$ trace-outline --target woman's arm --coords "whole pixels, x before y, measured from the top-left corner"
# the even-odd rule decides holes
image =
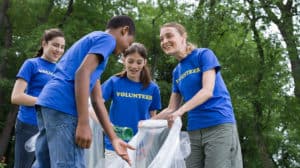
[[[13,104],[29,106],[34,106],[37,100],[37,97],[34,97],[29,95],[25,93],[25,90],[27,86],[27,82],[23,79],[22,78],[18,78],[15,83],[13,89],[11,96],[11,103]]]
[[[202,88],[188,101],[184,104],[177,110],[173,113],[171,115],[169,119],[174,120],[176,116],[181,116],[185,113],[191,110],[207,101],[207,100],[213,96],[213,92],[215,84],[216,72],[214,68],[203,73]]]
[[[167,119],[167,116],[171,113],[175,111],[179,108],[182,101],[182,98],[180,94],[179,93],[175,93],[173,92],[170,97],[169,103],[168,107],[164,109],[158,114],[151,119]]]

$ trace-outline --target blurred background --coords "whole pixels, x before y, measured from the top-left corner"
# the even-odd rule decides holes
[[[123,14],[131,16],[136,22],[137,33],[136,41],[143,43],[148,48],[149,62],[152,71],[153,79],[160,85],[163,107],[167,106],[171,90],[171,73],[177,62],[174,58],[164,55],[160,48],[159,29],[163,23],[174,21],[181,23],[187,28],[189,41],[200,47],[211,48],[217,56],[222,67],[221,71],[231,96],[238,126],[243,156],[244,168],[291,168],[300,167],[300,35],[300,0],[159,0],[0,0],[0,168],[13,166],[14,138],[14,125],[18,110],[17,106],[10,104],[10,96],[17,72],[25,59],[33,57],[39,48],[42,33],[46,29],[57,27],[64,31],[67,43],[66,50],[77,40],[87,33],[97,30],[105,30],[106,23],[112,16]],[[104,81],[110,76],[122,70],[122,64],[118,63],[117,57],[112,57],[100,81]]]

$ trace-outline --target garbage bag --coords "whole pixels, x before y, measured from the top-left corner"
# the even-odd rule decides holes
[[[103,143],[104,141],[103,130],[101,124],[90,117],[89,119],[89,123],[92,130],[92,136],[93,134],[92,141],[90,148],[86,149],[85,150],[85,159],[86,167],[89,168],[101,167],[102,168],[104,167],[104,147]]]
[[[127,162],[126,162],[119,157],[115,160],[108,163],[106,159],[105,167],[108,168],[186,168],[184,159],[190,154],[190,143],[188,135],[186,132],[181,132],[182,123],[180,118],[176,118],[171,128],[168,128],[167,121],[165,120],[148,120],[144,121],[138,132],[129,143],[130,145],[134,146],[137,150],[132,150],[128,149],[128,153],[133,165],[129,166]]]
[[[29,152],[34,152],[35,151],[35,147],[37,146],[35,146],[38,135],[39,137],[39,132],[37,133],[31,137],[26,141],[24,146],[26,151]]]

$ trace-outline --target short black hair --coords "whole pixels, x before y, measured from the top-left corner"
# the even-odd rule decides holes
[[[121,16],[115,16],[110,19],[106,26],[106,29],[110,29],[111,28],[115,29],[121,27],[128,26],[129,28],[129,34],[131,35],[135,35],[135,25],[133,20],[128,16],[124,15],[119,15]]]

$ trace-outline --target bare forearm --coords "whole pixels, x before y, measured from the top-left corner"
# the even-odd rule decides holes
[[[192,97],[192,99],[191,99],[181,106],[178,110],[182,112],[181,116],[182,115],[187,112],[202,104],[208,100],[208,99],[212,97],[212,92],[209,90],[205,89],[201,89],[197,94]]]
[[[163,110],[157,115],[153,118],[156,119],[167,119],[168,115],[170,115],[170,114],[178,109],[182,101],[181,95],[177,93],[172,93],[170,97],[169,103],[168,107]]]
[[[167,116],[176,110],[176,109],[169,108],[165,108],[165,109],[161,111],[161,112],[156,115],[151,118],[153,119],[167,119]]]
[[[88,117],[89,117],[88,108],[89,87],[89,84],[90,78],[88,73],[84,71],[79,71],[76,73],[75,82],[75,92],[76,104],[78,115],[78,123],[80,123],[85,124],[89,122]]]
[[[37,97],[32,96],[25,93],[25,91],[28,85],[27,81],[23,80],[25,79],[18,78],[20,79],[17,79],[14,85],[11,96],[11,103],[13,104],[29,106],[34,106],[37,100]]]
[[[104,102],[98,102],[100,103],[92,102],[95,112],[104,130],[104,131],[108,136],[111,140],[117,137],[116,136],[116,135],[113,129],[109,118],[108,113],[105,107]]]
[[[35,97],[28,95],[24,93],[20,93],[22,94],[12,95],[11,100],[12,104],[22,105],[27,106],[34,106],[37,100],[37,97]]]
[[[203,87],[188,101],[178,109],[178,110],[181,116],[182,115],[187,112],[202,104],[212,97],[215,84],[215,79],[216,73],[214,68],[203,73],[202,85]]]

